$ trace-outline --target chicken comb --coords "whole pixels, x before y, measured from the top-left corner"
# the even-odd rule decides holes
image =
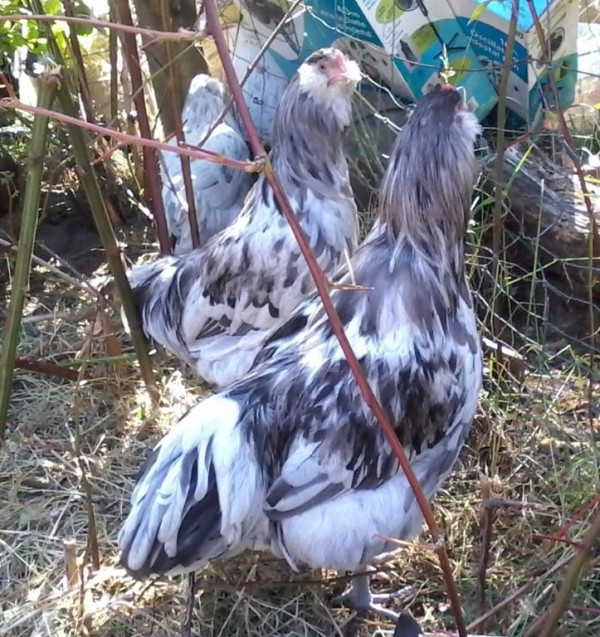
[[[450,92],[457,90],[455,87],[449,84],[444,84],[439,86],[441,91]]]

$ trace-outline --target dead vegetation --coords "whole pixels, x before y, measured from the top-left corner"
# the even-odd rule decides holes
[[[178,635],[185,606],[186,582],[180,578],[143,585],[132,581],[117,565],[116,536],[126,510],[134,476],[152,443],[206,390],[194,377],[160,354],[153,357],[161,389],[158,409],[151,406],[118,321],[106,321],[101,329],[89,319],[76,320],[89,305],[89,299],[45,274],[45,287],[29,301],[19,354],[63,363],[79,359],[81,381],[74,382],[18,371],[12,399],[9,434],[0,457],[0,634],[21,637],[32,635]],[[435,511],[445,535],[468,622],[472,622],[496,605],[515,598],[474,631],[479,634],[524,636],[533,619],[544,612],[599,504],[598,404],[592,405],[593,423],[585,400],[586,364],[575,352],[564,348],[559,357],[541,344],[523,381],[509,380],[498,386],[492,368],[473,431],[458,468],[436,500]],[[293,576],[286,565],[266,556],[249,554],[203,571],[194,628],[202,636],[288,636],[373,635],[377,629],[393,629],[375,620],[356,621],[348,611],[329,607],[328,600],[345,586],[336,573],[307,572]],[[453,626],[436,557],[432,551],[420,546],[406,548],[384,565],[376,583],[382,590],[410,585],[414,589],[402,602],[430,630]],[[574,593],[560,634],[576,637],[599,633],[600,564],[597,559]],[[485,529],[489,530],[489,555],[482,563]],[[101,286],[106,274],[101,268],[92,285]]]
[[[72,371],[77,379],[63,380],[21,369],[15,376],[6,441],[0,452],[0,637],[179,635],[185,607],[186,583],[182,577],[139,585],[117,566],[116,536],[126,511],[134,477],[149,448],[187,408],[208,390],[174,360],[157,353],[152,357],[161,395],[153,407],[143,384],[131,344],[113,310],[97,306],[97,293],[109,280],[104,254],[87,210],[82,211],[73,168],[72,179],[48,179],[44,209],[50,214],[37,237],[86,274],[75,285],[64,277],[66,268],[42,248],[35,254],[61,268],[62,276],[35,264],[17,353],[31,360],[45,360]],[[476,423],[454,474],[437,497],[434,510],[442,528],[469,628],[476,634],[526,637],[534,621],[546,613],[591,522],[600,512],[600,412],[598,359],[585,349],[589,328],[586,306],[553,297],[552,268],[565,266],[555,254],[544,261],[538,253],[539,227],[523,237],[515,214],[506,236],[505,258],[493,279],[489,243],[489,200],[483,200],[476,215],[470,275],[480,299],[480,315],[487,326],[500,318],[502,336],[525,357],[509,375],[499,372],[502,361],[488,351],[487,378]],[[247,554],[202,571],[193,630],[203,637],[314,637],[391,635],[393,627],[369,618],[359,621],[345,609],[332,608],[328,601],[346,585],[339,574],[323,572],[292,574],[285,564],[264,555]],[[401,602],[429,631],[454,627],[437,558],[428,545],[407,546],[383,565],[375,583],[381,590],[413,587]],[[574,591],[558,634],[570,637],[600,635],[600,557],[597,541],[588,568]],[[120,234],[130,256],[157,251],[151,239],[136,229]],[[2,308],[6,307],[14,254],[6,253],[0,266]],[[528,254],[526,269],[509,259],[516,245]],[[501,316],[490,317],[493,299],[500,297]],[[382,166],[373,166],[365,177],[367,182]]]

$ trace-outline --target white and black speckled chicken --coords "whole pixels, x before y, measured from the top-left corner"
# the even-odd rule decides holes
[[[243,376],[250,367],[269,331],[286,320],[303,299],[314,289],[314,283],[294,237],[275,200],[271,187],[262,173],[248,195],[242,211],[232,224],[200,248],[178,257],[165,257],[150,265],[134,267],[128,275],[140,313],[144,332],[152,339],[194,367],[201,377],[218,385],[225,385]],[[357,212],[349,182],[348,168],[343,152],[343,133],[350,123],[352,94],[360,78],[359,67],[335,49],[322,49],[308,57],[284,92],[278,106],[273,128],[272,163],[294,211],[322,268],[327,272],[334,272],[356,248],[358,229]]]
[[[240,170],[198,159],[191,159],[190,168],[194,200],[201,242],[203,243],[229,225],[239,213],[253,182],[253,176]],[[192,79],[182,112],[183,133],[186,144],[196,146],[203,142],[225,105],[223,85],[219,80],[200,73]],[[161,164],[162,170],[162,196],[173,251],[175,255],[191,251],[193,246],[180,155],[170,152],[163,152]],[[229,113],[202,145],[202,149],[214,152],[241,161],[249,160],[249,149],[233,116]],[[171,139],[170,143],[177,146],[177,139]]]
[[[268,550],[285,558],[293,569],[301,565],[355,572],[350,590],[342,597],[352,607],[395,617],[371,595],[366,568],[375,556],[397,547],[385,538],[412,539],[421,529],[422,515],[408,482],[377,423],[364,402],[318,298],[313,298],[299,308],[291,319],[271,336],[248,376],[199,403],[161,440],[144,465],[133,493],[130,513],[119,536],[123,565],[135,577],[191,571],[216,558],[229,557],[246,548]],[[480,128],[455,88],[443,87],[423,97],[395,144],[382,187],[379,219],[352,259],[344,281],[366,289],[334,289],[331,297],[371,387],[387,412],[427,497],[432,498],[454,465],[474,418],[482,377],[482,358],[470,291],[465,277],[464,244],[473,188],[478,170],[473,147]]]

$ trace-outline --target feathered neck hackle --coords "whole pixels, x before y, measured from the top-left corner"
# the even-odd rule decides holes
[[[298,72],[283,93],[273,125],[272,134],[272,163],[277,174],[281,176],[289,175],[300,181],[309,187],[319,187],[319,182],[328,181],[331,176],[330,168],[347,165],[343,152],[343,135],[351,120],[351,102],[354,85],[323,91],[312,90],[301,85],[301,76]]]
[[[203,74],[199,74],[192,79],[184,103],[182,111],[182,120],[185,133],[202,133],[198,130],[198,122],[204,122],[203,130],[207,130],[212,127],[214,120],[220,115],[224,105],[224,88],[219,79]],[[226,115],[225,120],[229,122],[233,116],[230,110]]]
[[[463,243],[468,221],[473,190],[479,170],[474,151],[474,145],[482,130],[476,117],[464,107],[462,95],[450,86],[435,89],[424,97],[415,108],[396,141],[383,183],[380,204],[381,219],[393,235],[411,244],[413,248],[434,257],[451,246]]]

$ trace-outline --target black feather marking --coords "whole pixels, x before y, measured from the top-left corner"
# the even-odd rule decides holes
[[[191,504],[197,483],[198,462],[196,453],[190,453],[184,461],[184,465],[187,470],[182,475],[189,479],[188,495],[185,507],[186,512],[178,532],[176,554],[171,557],[167,556],[162,545],[156,544],[157,549],[152,563],[146,565],[137,574],[146,577],[151,574],[163,574],[178,566],[189,566],[201,559],[205,559],[206,546],[212,543],[220,537],[219,530],[221,522],[221,513],[214,467],[211,462],[209,470],[207,494],[201,501]]]
[[[304,314],[296,313],[270,336],[265,343],[265,348],[277,341],[299,333],[306,325],[308,320],[308,316]]]
[[[271,303],[269,299],[268,305],[269,313],[272,318],[279,318],[279,309]]]
[[[298,515],[316,506],[333,498],[343,490],[343,485],[338,483],[329,483],[313,497],[306,501],[300,506],[288,511],[280,511],[271,509],[267,509],[266,513],[269,519],[276,522]],[[277,502],[291,492],[295,492],[300,493],[304,490],[320,482],[326,482],[326,476],[317,476],[316,478],[300,488],[293,488],[282,480],[277,481],[272,487],[272,491],[279,496],[271,498],[271,490],[266,500],[269,506],[276,506]]]
[[[296,259],[290,259],[287,267],[286,274],[286,278],[283,284],[285,288],[289,287],[293,285],[297,279],[299,271],[297,266]]]

